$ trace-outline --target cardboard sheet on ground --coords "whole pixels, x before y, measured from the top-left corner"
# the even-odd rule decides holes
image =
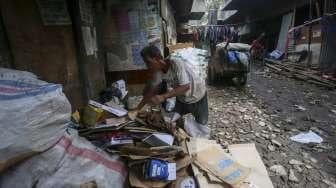
[[[203,171],[197,166],[193,164],[191,166],[196,179],[198,184],[200,188],[212,188],[223,187],[223,185],[218,183],[222,183],[222,181],[213,175],[209,173],[206,173]],[[222,149],[222,147],[218,144],[217,144],[215,140],[211,140],[198,138],[191,138],[189,142],[185,143],[187,144],[188,151],[191,156],[195,155],[195,154],[204,150],[212,146],[213,147],[217,147],[218,149]]]
[[[195,163],[203,169],[209,172],[210,172],[218,178],[222,180],[222,181],[231,185],[237,185],[244,181],[249,175],[250,173],[250,169],[243,166],[236,162],[226,153],[221,149],[216,148],[218,147],[211,147],[198,153],[197,154],[196,158]]]
[[[237,162],[247,167],[251,168],[251,173],[246,180],[242,182],[242,184],[234,186],[236,188],[273,188],[273,186],[266,169],[258,152],[256,149],[254,144],[238,144],[236,145],[230,145],[228,151],[230,155]],[[192,164],[191,166],[198,184],[200,188],[212,188],[229,187],[228,185],[222,184],[220,180],[214,176],[204,171],[196,165]],[[190,142],[187,142],[188,148],[189,153],[193,155],[198,152],[203,151],[210,147],[216,147],[221,150],[221,146],[217,144],[215,140],[195,139],[191,139]]]
[[[251,173],[246,182],[250,182],[249,183],[245,183],[244,182],[242,186],[239,187],[244,188],[254,187],[261,188],[273,188],[273,186],[268,174],[268,173],[256,148],[254,144],[238,144],[234,145],[229,145],[228,148],[230,153],[235,161],[247,167],[251,168]]]
[[[192,164],[192,169],[196,180],[199,188],[224,188],[229,187],[222,184],[214,183],[210,182],[206,176],[204,175],[203,171],[200,170],[196,165]]]
[[[187,142],[187,146],[189,154],[191,155],[195,155],[195,154],[204,150],[212,146],[216,147],[220,149],[221,149],[221,146],[218,144],[217,144],[215,140],[211,140],[198,138],[199,139],[191,138],[189,142]]]

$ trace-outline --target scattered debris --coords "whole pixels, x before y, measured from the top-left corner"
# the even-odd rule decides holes
[[[313,167],[313,166],[305,164],[304,166],[308,169],[312,169]]]
[[[306,108],[302,106],[298,105],[294,105],[294,107],[295,107],[297,111],[306,111]]]
[[[294,165],[302,165],[304,164],[300,161],[293,159],[292,158],[289,162],[289,164]]]
[[[299,182],[299,179],[296,177],[293,169],[290,169],[289,172],[289,180],[293,182],[297,182],[295,183]]]
[[[277,63],[273,62],[272,65],[268,64],[266,64],[266,66],[276,73],[277,73],[294,78],[298,79],[299,80],[303,80],[316,85],[321,86],[332,89],[336,89],[336,82],[332,80],[326,79],[320,76],[318,76],[319,72],[309,69],[309,70],[295,64],[287,62],[285,63]]]
[[[294,165],[294,167],[299,173],[303,172],[303,169],[298,165]]]
[[[334,114],[336,114],[336,110],[329,110]]]
[[[274,150],[275,152],[275,147],[273,145],[269,144],[268,147],[269,150],[273,152]]]
[[[316,159],[312,157],[310,157],[310,161],[314,163],[317,163],[318,162],[317,159]]]
[[[301,133],[295,136],[290,137],[291,140],[301,143],[322,143],[323,141],[323,139],[318,135],[312,131],[307,132],[309,133]]]
[[[262,127],[266,126],[266,123],[261,121],[257,124]]]
[[[329,186],[331,187],[329,188],[336,188],[336,184],[326,179],[323,179],[322,182],[328,185]]]
[[[334,151],[332,151],[328,156],[328,157],[331,161],[336,162],[336,152]]]
[[[283,146],[282,145],[279,141],[272,139],[271,142],[275,145],[279,147]]]
[[[287,173],[285,168],[281,165],[274,165],[270,167],[270,171],[271,171],[275,173],[275,175],[282,176],[287,176]]]
[[[307,152],[302,152],[302,154],[303,158],[307,158],[306,159],[310,157],[310,154],[306,153]]]
[[[276,128],[275,129],[274,127],[273,132],[278,133],[282,132],[281,131],[280,129]]]

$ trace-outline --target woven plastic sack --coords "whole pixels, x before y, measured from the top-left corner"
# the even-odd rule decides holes
[[[33,187],[38,188],[43,188],[56,187],[54,188],[64,187],[68,188],[77,187],[121,188],[124,186],[127,173],[126,168],[117,155],[111,156],[103,151],[99,150],[84,138],[78,136],[76,131],[72,129],[69,129],[55,146],[46,151],[12,167],[3,173],[0,177],[0,187],[12,187],[29,188]]]
[[[51,147],[60,140],[64,133],[66,126],[70,119],[71,111],[71,107],[66,97],[62,91],[62,86],[58,84],[52,84],[39,80],[34,74],[27,72],[8,69],[0,68],[0,143],[0,172],[14,164],[36,154],[44,151]]]

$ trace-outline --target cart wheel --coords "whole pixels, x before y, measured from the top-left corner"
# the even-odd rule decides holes
[[[243,73],[239,75],[234,79],[235,81],[237,86],[241,87],[246,85],[247,79],[247,73]]]
[[[215,78],[215,74],[212,67],[209,67],[208,74],[208,84],[212,84],[214,82]]]

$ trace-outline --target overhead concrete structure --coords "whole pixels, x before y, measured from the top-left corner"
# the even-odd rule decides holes
[[[222,10],[237,10],[238,12],[234,15],[225,20],[226,23],[235,23],[252,22],[260,20],[266,17],[270,17],[275,16],[286,13],[292,10],[295,6],[299,7],[309,3],[309,0],[267,0],[231,0],[227,2]]]
[[[189,21],[187,20],[200,20],[206,11],[206,7],[205,2],[204,0],[182,0],[184,1],[178,0],[169,0],[170,3],[175,11],[175,18],[177,23],[185,23]]]

